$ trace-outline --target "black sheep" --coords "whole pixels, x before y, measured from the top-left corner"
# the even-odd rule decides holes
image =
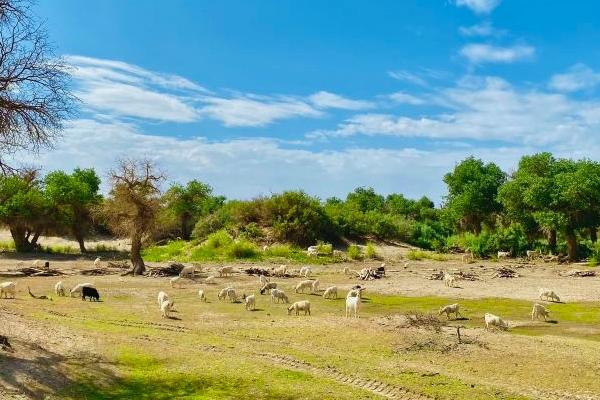
[[[100,296],[96,288],[90,287],[83,287],[82,290],[82,300],[85,300],[86,297],[89,297],[90,301],[94,300],[99,302]]]

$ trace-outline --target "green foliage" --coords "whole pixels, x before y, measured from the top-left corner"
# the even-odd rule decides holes
[[[268,247],[266,254],[271,257],[277,257],[288,258],[292,256],[293,250],[291,246],[286,244],[279,244],[277,245],[273,245]]]
[[[419,250],[410,250],[407,255],[407,259],[415,261],[420,261],[426,259],[437,261],[447,261],[448,257],[442,254]]]
[[[351,244],[353,245],[348,246],[347,251],[348,257],[353,260],[361,260],[363,259],[363,255],[360,249],[357,245]]]
[[[0,241],[0,251],[11,251],[15,250],[15,246],[14,241],[10,240],[12,241]]]
[[[365,256],[370,259],[377,259],[378,257],[375,247],[373,243],[370,242],[366,244]]]
[[[209,248],[216,249],[223,248],[228,246],[233,243],[233,239],[226,230],[220,230],[216,232],[209,235],[204,245]]]
[[[596,242],[593,246],[591,250],[591,254],[590,254],[588,262],[590,266],[597,266],[600,262],[600,242]]]
[[[333,253],[333,248],[332,244],[319,241],[317,244],[317,253],[320,255],[332,255]]]
[[[227,247],[226,254],[229,258],[236,259],[242,259],[257,258],[260,253],[258,247],[251,242],[241,239],[242,240],[237,240],[232,243]]]

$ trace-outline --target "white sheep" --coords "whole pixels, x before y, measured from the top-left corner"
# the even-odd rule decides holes
[[[268,283],[270,282],[269,278],[261,274],[259,276],[259,283],[263,286]]]
[[[224,277],[230,275],[232,275],[234,271],[234,268],[231,266],[224,266],[220,268],[219,267],[218,272],[220,277]]]
[[[260,294],[265,294],[265,292],[269,293],[272,289],[276,289],[277,287],[277,283],[273,282],[268,282],[262,286],[260,290]]]
[[[287,296],[284,291],[278,289],[275,289],[271,290],[271,302],[276,303],[278,303],[280,300],[286,303],[289,303],[289,300]]]
[[[94,285],[90,283],[80,283],[82,284],[78,284],[70,290],[70,295],[72,298],[74,294],[80,294],[82,290],[83,287],[94,287]]]
[[[216,282],[216,277],[211,275],[206,278],[204,282],[206,284],[215,284]]]
[[[255,295],[251,295],[247,296],[244,294],[243,296],[246,310],[254,310],[256,301]]]
[[[454,276],[446,272],[444,272],[443,278],[444,284],[448,287],[454,287],[455,282],[456,280]]]
[[[168,300],[166,300],[160,305],[161,315],[162,318],[170,318],[170,316],[169,314],[172,309],[175,303]]]
[[[462,263],[469,263],[473,261],[474,261],[474,257],[472,252],[468,252],[470,253],[466,253],[461,256]]]
[[[179,277],[184,278],[194,279],[196,267],[193,265],[191,266],[186,266],[180,271],[179,276]]]
[[[314,280],[312,284],[312,288],[311,288],[313,293],[315,293],[319,291],[319,288],[320,282],[317,278],[316,280]]]
[[[273,271],[273,275],[282,277],[286,275],[287,271],[287,265],[280,265],[280,266],[274,269]]]
[[[304,301],[298,301],[292,304],[292,305],[288,307],[288,315],[291,315],[291,311],[295,311],[295,315],[297,315],[298,316],[300,311],[304,311],[304,314],[306,317],[307,313],[310,317],[311,313],[310,306],[310,302],[306,300],[302,300]]]
[[[181,287],[182,282],[182,278],[180,276],[176,276],[171,278],[170,279],[170,284],[172,288],[176,287]]]
[[[9,293],[13,299],[14,297],[15,299],[16,289],[16,283],[12,282],[4,282],[0,284],[0,297],[1,299],[4,295],[4,298],[8,298]]]
[[[528,260],[534,260],[532,259],[537,258],[541,257],[541,252],[538,250],[528,250],[527,249],[526,254]]]
[[[56,283],[54,288],[55,290],[56,295],[62,297],[66,296],[66,289],[62,281],[60,281]]]
[[[506,258],[510,257],[511,253],[506,251],[498,251],[497,254],[497,258],[500,259]]]
[[[489,313],[485,313],[484,317],[485,323],[485,328],[486,330],[490,329],[491,326],[496,327],[504,330],[508,329],[508,326],[505,321],[501,318],[495,315]]]
[[[312,270],[309,267],[305,266],[301,268],[300,269],[299,274],[307,278],[312,274]]]
[[[333,286],[326,288],[323,294],[323,298],[325,299],[329,299],[332,298],[337,299],[337,288],[336,286]]]
[[[157,298],[159,307],[160,308],[163,302],[170,300],[168,295],[166,292],[162,291],[160,291]]]
[[[233,303],[237,302],[238,300],[238,298],[236,292],[234,288],[229,288],[226,293],[227,298]]]
[[[531,316],[531,320],[538,319],[541,315],[544,319],[545,322],[549,316],[549,312],[543,305],[536,303],[535,303],[532,310]]]
[[[345,316],[348,317],[353,314],[354,318],[358,318],[358,314],[361,302],[361,295],[351,296],[349,292],[346,298],[346,307],[345,312],[346,310]]]
[[[298,283],[295,288],[295,292],[298,293],[303,293],[305,289],[309,289],[312,290],[313,284],[313,280],[305,280]]]
[[[553,291],[549,289],[545,288],[540,288],[539,291],[539,299],[542,300],[545,298],[551,300],[549,301],[559,302],[561,301],[558,295]]]
[[[101,260],[100,256],[99,258],[98,256],[94,261],[94,267],[97,267],[95,268],[99,267]]]
[[[201,301],[206,302],[207,300],[204,290],[200,289],[199,288],[198,295]]]
[[[227,296],[227,294],[230,289],[234,289],[231,287],[227,287],[222,289],[221,290],[218,294],[218,299],[220,300],[224,300]]]
[[[307,255],[310,256],[318,256],[318,246],[309,246],[307,249]]]
[[[447,319],[450,319],[450,314],[454,314],[456,319],[460,316],[462,317],[459,310],[460,308],[459,304],[455,303],[456,304],[447,305],[439,309],[439,314],[437,315],[441,315],[445,313],[447,315]]]
[[[346,298],[351,297],[361,297],[362,299],[362,292],[367,289],[363,288],[357,287],[355,287],[348,292]]]

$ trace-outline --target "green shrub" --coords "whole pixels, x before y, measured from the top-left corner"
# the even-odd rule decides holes
[[[333,248],[332,244],[322,242],[318,242],[317,247],[317,253],[320,255],[332,255],[333,253]]]
[[[377,259],[378,257],[374,244],[369,242],[370,243],[367,243],[365,254],[367,258],[372,259]]]
[[[287,258],[291,257],[293,251],[291,246],[286,244],[284,245],[273,245],[268,248],[266,252],[267,255],[271,257],[280,257]]]
[[[264,237],[264,233],[263,231],[257,223],[253,222],[243,226],[243,227],[240,231],[240,235],[249,239],[260,239]]]
[[[447,261],[448,257],[442,254],[425,251],[419,250],[411,250],[407,255],[407,259],[415,261],[420,261],[426,259],[438,261]]]
[[[0,251],[11,251],[15,250],[15,245],[13,241],[11,240],[9,241],[4,241],[0,242]]]
[[[209,235],[204,245],[209,248],[217,249],[229,246],[233,241],[233,240],[229,234],[226,230],[220,230]]]
[[[52,245],[50,246],[44,246],[40,249],[45,253],[52,254],[75,254],[79,252],[79,250],[74,248],[74,247],[66,245]]]
[[[178,240],[174,241],[171,241],[164,245],[158,246],[152,246],[147,248],[142,251],[142,255],[145,260],[153,262],[160,262],[172,260],[177,260],[185,255],[184,249],[186,245],[186,242],[182,240]]]
[[[256,245],[246,240],[237,240],[229,245],[226,251],[226,255],[230,258],[243,259],[254,258],[258,256],[260,252]]]
[[[597,266],[600,262],[600,242],[596,242],[592,248],[590,253],[589,258],[588,264],[591,266]]]
[[[353,260],[360,260],[364,257],[363,256],[360,249],[357,245],[353,244],[349,246],[348,245],[347,253],[349,258]]]

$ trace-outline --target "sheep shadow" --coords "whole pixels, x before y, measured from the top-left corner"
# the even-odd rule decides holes
[[[167,318],[171,320],[181,321],[183,319],[175,316],[168,316]]]
[[[265,311],[265,309],[259,308],[255,308],[249,311],[253,312],[264,311]]]
[[[547,320],[543,322],[546,322],[544,323],[553,324],[558,324],[558,321],[556,320]]]
[[[456,318],[452,320],[455,321],[468,321],[471,319],[463,316],[459,317],[461,318]]]

